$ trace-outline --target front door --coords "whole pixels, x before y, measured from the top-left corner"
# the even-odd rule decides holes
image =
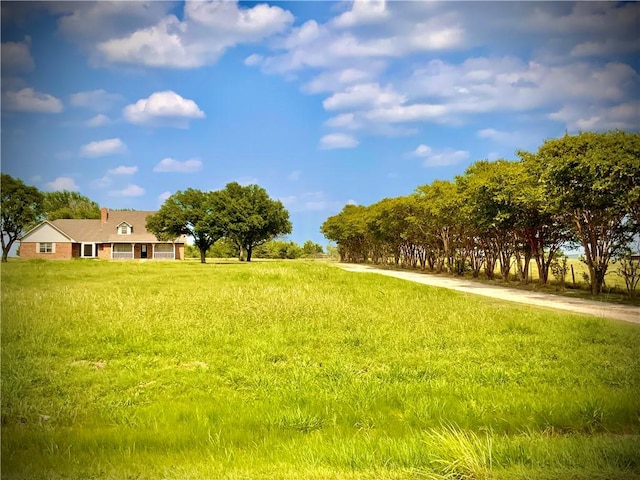
[[[141,247],[141,257],[142,259],[146,259],[147,257],[147,244],[142,244]]]

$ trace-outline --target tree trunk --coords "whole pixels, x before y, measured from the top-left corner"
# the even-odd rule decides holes
[[[206,263],[206,249],[199,248],[200,254],[200,260],[202,264]]]
[[[9,238],[9,240],[5,245],[4,236],[1,243],[2,245],[2,254],[1,263],[7,263],[8,261],[8,253],[9,253],[12,246],[15,241],[15,238]],[[6,236],[10,237],[9,235]]]
[[[247,256],[246,261],[249,262],[251,261],[252,255],[252,247],[250,246],[246,248]]]

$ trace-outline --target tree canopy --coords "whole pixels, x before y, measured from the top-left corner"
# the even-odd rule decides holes
[[[339,214],[329,217],[320,228],[325,237],[336,242],[342,261],[388,263],[461,273],[468,268],[476,277],[483,268],[487,277],[492,278],[495,267],[499,264],[502,277],[507,280],[515,263],[519,277],[526,282],[529,262],[534,259],[538,267],[540,282],[547,283],[550,263],[560,249],[578,244],[583,247],[593,293],[601,293],[608,264],[625,250],[633,235],[640,234],[640,134],[615,131],[602,133],[586,132],[545,141],[535,153],[519,151],[519,160],[476,161],[452,181],[437,180],[427,185],[420,185],[411,196],[381,200],[369,206],[347,205]]]
[[[2,247],[2,263],[7,262],[9,252],[15,241],[39,220],[43,212],[43,195],[36,187],[26,185],[20,180],[3,173],[1,179],[0,192],[1,196],[0,213],[0,240]]]
[[[72,191],[62,190],[63,191],[45,192],[43,195],[43,213],[47,220],[66,219],[100,219],[101,214],[99,205],[95,202],[77,192]]]
[[[193,237],[195,246],[199,249],[202,264],[206,262],[206,252],[216,241],[224,236],[228,225],[226,219],[223,203],[219,192],[204,192],[191,188],[184,191],[179,191],[169,197],[161,207],[159,211],[147,218],[146,225],[147,229],[156,235],[158,239],[166,241],[173,240],[181,235],[189,235]]]
[[[225,236],[231,238],[236,244],[241,256],[241,249],[246,252],[246,260],[251,261],[253,249],[257,246],[278,236],[291,233],[292,227],[288,212],[280,201],[271,199],[264,188],[254,185],[242,186],[235,181],[226,185],[225,189],[221,191],[224,206],[223,210],[226,222]]]
[[[242,186],[234,182],[228,184],[224,190],[204,192],[194,189],[177,192],[166,200],[157,213],[147,218],[147,229],[156,235],[160,240],[171,240],[181,235],[189,235],[193,237],[195,246],[200,250],[201,263],[206,263],[206,251],[219,239],[226,238],[234,242],[240,255],[245,251],[247,255],[247,261],[251,261],[254,248],[280,235],[290,233],[292,228],[288,213],[281,202],[270,199],[266,191],[257,185]]]
[[[576,237],[585,251],[585,262],[590,271],[592,293],[601,293],[609,262],[628,245],[633,235],[639,232],[638,213],[640,209],[640,135],[615,131],[604,133],[584,132],[574,136],[566,135],[562,138],[547,140],[535,154],[522,155],[539,164],[542,182],[546,185],[547,198],[572,221]]]

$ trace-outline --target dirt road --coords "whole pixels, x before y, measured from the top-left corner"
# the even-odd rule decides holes
[[[579,299],[574,299],[548,294],[531,292],[505,287],[497,287],[457,278],[425,274],[408,271],[385,270],[366,265],[354,264],[338,264],[347,271],[379,274],[423,284],[451,289],[468,293],[481,295],[498,299],[542,307],[552,308],[634,323],[640,324],[640,307],[626,306]]]

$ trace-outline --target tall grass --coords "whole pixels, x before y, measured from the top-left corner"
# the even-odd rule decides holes
[[[314,262],[271,262],[212,264],[73,261],[69,262],[13,262],[2,266],[2,478],[30,478],[462,478],[626,478],[640,475],[640,329],[636,326],[563,313],[552,313],[377,276],[356,274]]]

